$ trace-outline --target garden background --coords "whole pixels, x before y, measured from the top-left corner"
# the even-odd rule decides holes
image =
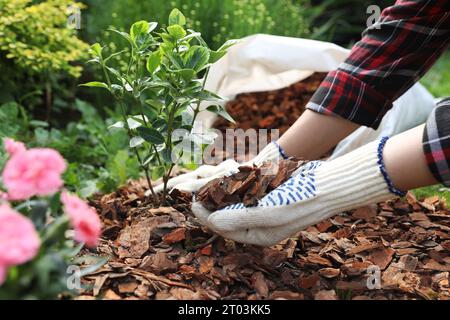
[[[136,160],[129,156],[128,138],[123,131],[112,132],[106,128],[120,119],[120,113],[116,104],[105,95],[77,85],[93,79],[93,75],[99,71],[97,66],[87,64],[89,44],[97,42],[108,43],[106,50],[114,52],[120,40],[116,34],[107,31],[111,25],[120,30],[128,30],[132,23],[139,20],[157,21],[163,24],[172,8],[177,7],[188,17],[187,25],[201,31],[204,38],[211,48],[215,49],[227,39],[238,38],[257,33],[264,33],[331,41],[348,48],[358,40],[368,18],[367,7],[374,4],[384,8],[394,1],[310,0],[205,0],[191,1],[85,0],[74,5],[68,0],[33,1],[27,0],[0,0],[0,129],[0,137],[11,137],[25,142],[28,146],[35,147],[43,146],[55,148],[65,157],[69,165],[64,177],[66,186],[83,197],[88,197],[97,192],[110,192],[130,179],[139,178],[139,166]],[[437,97],[450,96],[450,53],[446,53],[421,82]],[[67,8],[70,4],[73,10],[81,9],[80,29],[67,29]],[[450,192],[440,185],[415,191],[420,197],[438,194],[450,200]],[[3,150],[0,155],[0,167],[7,157]],[[118,58],[113,62],[119,66],[125,63]]]

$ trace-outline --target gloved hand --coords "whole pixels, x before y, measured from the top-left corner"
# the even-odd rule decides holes
[[[290,179],[261,199],[256,207],[245,207],[242,203],[229,206],[215,212],[210,212],[198,202],[193,202],[192,211],[201,222],[212,230],[226,238],[239,242],[264,246],[268,246],[276,244],[297,232],[341,212],[374,203],[386,200],[403,193],[393,187],[385,171],[382,156],[382,151],[386,138],[381,141],[373,142],[336,159],[328,162],[316,161],[310,162],[296,170]]]
[[[241,164],[231,159],[227,160],[216,166],[204,165],[193,171],[173,178],[168,181],[167,188],[170,190],[175,188],[183,191],[196,192],[203,186],[210,181],[214,179],[230,175],[239,171],[238,168],[244,165],[254,165],[259,166],[266,161],[278,161],[280,157],[287,158],[280,146],[275,142],[271,142],[253,159],[245,163]],[[163,183],[154,188],[155,193],[163,192]]]

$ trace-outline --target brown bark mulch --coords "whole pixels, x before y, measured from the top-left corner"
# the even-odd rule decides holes
[[[450,269],[450,212],[437,196],[419,201],[411,194],[404,198],[343,213],[300,232],[279,244],[269,248],[238,244],[215,235],[199,224],[189,210],[190,194],[175,192],[174,206],[155,208],[145,201],[143,184],[132,183],[115,193],[100,197],[95,204],[102,216],[105,227],[104,236],[98,250],[98,254],[111,257],[108,263],[98,271],[84,279],[85,283],[92,285],[93,289],[82,293],[81,299],[99,298],[108,299],[349,299],[450,299],[449,275]],[[372,279],[377,278],[378,270],[381,287],[377,288]]]
[[[190,211],[192,194],[178,191],[172,192],[169,206],[156,208],[144,195],[144,181],[134,181],[113,193],[97,197],[92,204],[98,209],[104,224],[104,233],[96,254],[111,257],[100,270],[82,279],[87,286],[78,299],[283,299],[450,299],[449,275],[450,271],[450,211],[437,196],[419,200],[410,194],[403,198],[343,213],[300,232],[276,246],[264,248],[236,243],[213,234],[199,223]],[[304,105],[320,82],[322,75],[318,74],[309,79],[285,89],[272,92],[240,95],[226,107],[238,122],[237,126],[243,128],[273,127],[285,130],[301,114]],[[230,124],[216,123],[216,127],[226,129]]]

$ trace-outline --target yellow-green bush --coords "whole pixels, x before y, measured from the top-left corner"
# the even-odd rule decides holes
[[[72,64],[83,59],[88,50],[87,44],[77,38],[76,30],[68,27],[67,23],[70,12],[69,8],[81,8],[82,4],[67,0],[51,0],[38,2],[30,0],[0,0],[0,55],[3,61],[1,63],[12,63],[13,71],[33,75],[49,74],[57,72],[62,72],[77,78],[81,73],[82,67]]]

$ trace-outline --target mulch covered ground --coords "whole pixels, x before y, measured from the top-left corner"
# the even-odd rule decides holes
[[[343,213],[297,234],[276,246],[267,248],[239,244],[215,235],[198,223],[190,211],[191,193],[174,192],[169,206],[155,208],[144,195],[144,181],[134,181],[113,193],[97,197],[93,202],[101,215],[104,225],[104,236],[95,254],[110,256],[108,263],[95,273],[82,280],[87,288],[78,299],[256,299],[450,299],[449,273],[450,269],[450,211],[438,197],[418,200],[411,194],[404,198]],[[315,75],[311,79],[282,90],[271,92],[241,95],[228,105],[228,110],[238,121],[237,126],[287,128],[298,116],[288,116],[295,111],[300,115],[307,100],[317,86],[322,75]],[[263,112],[249,107],[254,104],[272,106],[272,118],[268,107]],[[254,115],[248,117],[243,108]],[[252,112],[262,112],[256,117]],[[226,128],[217,123],[217,128]]]

